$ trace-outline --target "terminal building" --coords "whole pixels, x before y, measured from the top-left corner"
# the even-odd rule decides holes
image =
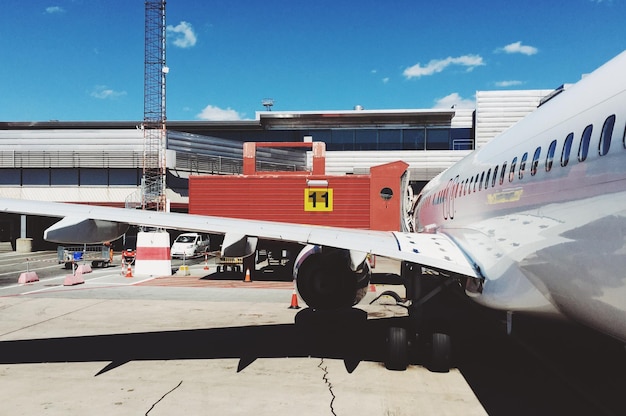
[[[357,107],[349,111],[258,112],[254,120],[214,122],[210,121],[168,121],[166,151],[166,195],[172,211],[187,212],[189,204],[188,176],[196,174],[234,175],[242,173],[243,142],[324,142],[326,147],[326,173],[334,175],[365,174],[374,166],[401,160],[407,163],[410,182],[416,192],[423,184],[534,110],[554,90],[527,90],[523,91],[492,91],[476,92],[476,109],[366,110]],[[142,175],[144,147],[141,121],[48,121],[44,122],[0,122],[0,197],[92,204],[122,207],[132,205],[140,191]],[[310,170],[312,153],[297,149],[267,149],[257,153],[257,170],[284,171]],[[35,239],[57,219],[27,219],[11,214],[0,214],[0,241],[13,241],[26,233]]]

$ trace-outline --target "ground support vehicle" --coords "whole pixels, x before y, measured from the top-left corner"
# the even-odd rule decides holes
[[[198,233],[183,233],[176,238],[170,250],[172,258],[193,258],[204,254],[210,247],[210,240],[207,235]]]
[[[216,268],[216,272],[225,272],[229,270],[236,272],[242,272],[243,265],[244,261],[244,257],[223,257],[221,256],[215,260]]]
[[[82,262],[91,262],[91,267],[107,267],[112,263],[113,255],[110,245],[104,244],[100,245],[67,246],[58,246],[57,250],[58,262],[60,264],[64,264],[66,269],[72,269],[74,264]]]

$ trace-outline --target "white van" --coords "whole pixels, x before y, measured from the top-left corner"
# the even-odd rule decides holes
[[[189,258],[201,255],[205,252],[209,250],[210,244],[209,236],[204,234],[194,233],[185,233],[178,236],[171,247],[171,258],[181,258],[185,257]]]

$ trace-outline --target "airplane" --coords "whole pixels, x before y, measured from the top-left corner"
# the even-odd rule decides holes
[[[514,312],[575,321],[626,343],[626,155],[626,50],[575,84],[540,105],[535,111],[430,181],[417,198],[412,214],[415,232],[361,230],[104,207],[0,198],[0,211],[64,218],[45,232],[44,239],[57,242],[79,234],[85,244],[113,240],[123,234],[129,224],[210,233],[224,233],[223,253],[243,255],[250,253],[257,238],[297,242],[305,245],[295,262],[294,275],[300,295],[312,310],[329,311],[351,307],[363,299],[372,273],[366,255],[373,254],[403,261],[402,276],[407,292],[409,315],[415,322],[425,320],[421,308],[441,287],[426,291],[422,283],[426,276],[438,275],[442,285],[459,284],[470,299],[486,307],[506,312],[510,331]],[[414,326],[389,327],[385,365],[392,370],[406,370]],[[444,330],[430,328],[419,337],[429,339],[431,364],[435,371],[447,371],[450,365],[451,338]]]

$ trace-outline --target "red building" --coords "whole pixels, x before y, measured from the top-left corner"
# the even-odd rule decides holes
[[[379,230],[401,230],[402,199],[404,194],[401,180],[408,167],[407,163],[399,161],[372,167],[369,174],[357,175],[325,175],[325,147],[323,142],[296,143],[244,143],[244,174],[232,176],[204,175],[192,175],[189,179],[189,213],[196,214],[251,219]],[[313,171],[293,172],[256,172],[256,147],[307,147],[313,150]]]

